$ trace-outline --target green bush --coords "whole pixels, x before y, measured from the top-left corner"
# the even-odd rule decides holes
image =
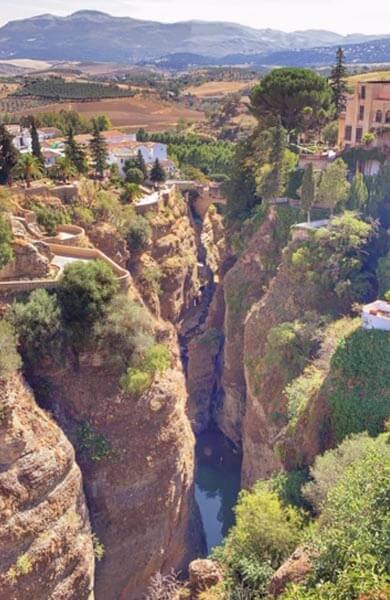
[[[146,309],[141,305],[131,300],[124,295],[119,295],[114,297],[107,306],[104,317],[95,323],[95,335],[99,342],[99,346],[107,355],[110,362],[123,368],[127,368],[131,364],[136,362],[149,351],[155,341],[152,334],[152,326],[150,316]]]
[[[11,324],[4,320],[0,320],[0,346],[1,350],[0,355],[0,380],[6,380],[21,367],[21,360],[17,350],[18,338],[14,328]]]
[[[366,433],[362,433],[353,435],[342,442],[336,449],[330,450],[316,457],[314,464],[310,469],[310,476],[312,480],[303,487],[302,494],[310,503],[315,512],[320,513],[326,503],[330,490],[335,487],[345,474],[347,469],[357,461],[361,459],[376,447],[378,442],[371,437]],[[388,452],[388,459],[390,459],[390,446],[387,446]]]
[[[81,451],[86,453],[89,458],[95,462],[100,462],[108,457],[112,454],[112,450],[111,446],[105,437],[101,434],[95,431],[87,421],[79,426],[76,432],[78,447]]]
[[[162,373],[166,371],[170,366],[171,362],[171,355],[169,349],[165,346],[161,344],[155,344],[146,352],[142,361],[142,366],[145,371],[149,373],[153,376],[158,373]]]
[[[378,439],[374,447],[368,449],[349,466],[345,470],[340,480],[330,488],[316,529],[313,533],[312,540],[314,558],[314,570],[304,585],[297,586],[283,596],[284,600],[312,599],[325,600],[357,600],[367,593],[385,588],[389,581],[390,561],[389,542],[390,536],[389,519],[390,470],[389,441],[387,434]]]
[[[390,288],[390,252],[387,255],[379,259],[378,264],[377,271],[377,275],[379,286],[379,296],[384,298],[384,296]]]
[[[147,247],[151,237],[152,233],[151,227],[148,221],[143,217],[139,215],[136,215],[133,220],[129,223],[126,234],[127,243],[131,251],[138,252],[143,250]]]
[[[56,295],[51,294],[43,289],[37,289],[31,293],[25,301],[15,301],[9,311],[8,318],[15,328],[19,336],[20,345],[22,353],[29,362],[38,362],[45,356],[54,358],[58,357],[61,351],[63,339],[63,329],[61,317],[61,312]]]
[[[123,390],[127,392],[136,396],[140,395],[150,387],[152,380],[151,374],[136,368],[129,368],[126,373],[122,377],[120,383]]]
[[[0,214],[0,269],[13,259],[14,255],[12,247],[13,234],[12,233],[11,227],[6,217]]]
[[[33,207],[37,220],[38,224],[44,228],[48,236],[55,236],[57,231],[57,226],[64,224],[69,223],[69,217],[67,213],[63,210],[59,210],[58,208],[53,208],[46,206],[37,206]]]
[[[110,302],[118,291],[119,285],[114,271],[107,263],[100,260],[85,262],[78,261],[66,266],[58,288],[58,297],[60,306],[65,324],[79,328],[84,331],[89,329],[97,320],[102,318]]]
[[[358,433],[366,430],[373,436],[383,431],[384,421],[390,417],[390,334],[385,331],[360,329],[345,338],[339,345],[333,357],[331,365],[332,369],[329,385],[329,402],[332,408],[333,418],[337,437],[339,441],[351,433]]]

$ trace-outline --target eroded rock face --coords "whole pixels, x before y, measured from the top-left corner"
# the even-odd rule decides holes
[[[312,559],[308,551],[304,547],[300,546],[294,552],[288,560],[282,564],[280,568],[275,572],[269,586],[269,593],[275,598],[281,595],[290,583],[300,583],[304,581],[309,573],[313,570],[313,566]]]
[[[37,406],[30,390],[19,377],[14,377],[9,383],[0,382],[0,600],[93,600],[94,564],[94,554],[88,512],[84,496],[80,471],[76,463],[72,446],[55,422]]]
[[[234,442],[240,442],[242,435],[242,422],[245,410],[246,385],[244,367],[244,325],[249,309],[256,302],[264,295],[267,286],[276,268],[281,249],[276,240],[274,234],[278,224],[278,218],[276,212],[271,208],[268,217],[253,236],[246,250],[224,277],[224,298],[226,307],[224,328],[225,334],[223,386],[224,390],[224,400],[217,414],[217,422],[224,434]]]
[[[14,259],[0,271],[0,279],[17,279],[26,278],[30,279],[39,278],[44,278],[48,276],[50,271],[50,258],[46,256],[47,252],[42,252],[42,248],[25,240],[20,239],[16,239],[13,245]]]
[[[88,235],[93,245],[122,267],[126,268],[130,255],[126,242],[119,233],[115,226],[106,222],[95,224],[88,228]]]
[[[189,566],[189,585],[191,593],[191,599],[196,600],[200,594],[218,584],[223,580],[223,575],[221,570],[217,563],[209,559],[197,559],[199,560],[192,561]]]
[[[186,392],[183,374],[177,361],[175,367],[156,380],[150,389],[138,398],[121,393],[117,377],[102,367],[81,367],[79,372],[59,371],[50,373],[49,381],[52,387],[49,403],[60,423],[79,449],[78,454],[94,530],[105,547],[105,557],[97,566],[95,595],[98,600],[140,600],[150,577],[158,571],[166,572],[185,569],[192,558],[202,552],[202,530],[193,496],[194,456],[194,438],[185,412]],[[80,429],[81,424],[88,425],[95,441],[89,449],[85,447],[89,443]],[[110,449],[101,455],[102,447],[106,448]]]

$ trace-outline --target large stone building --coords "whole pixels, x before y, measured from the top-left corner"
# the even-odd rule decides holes
[[[339,125],[339,135],[338,144],[340,148],[352,147],[361,144],[364,140],[365,133],[372,132],[377,133],[377,141],[375,145],[390,145],[390,81],[368,81],[366,82],[358,82],[355,86],[354,92],[348,95],[346,109],[340,116]]]

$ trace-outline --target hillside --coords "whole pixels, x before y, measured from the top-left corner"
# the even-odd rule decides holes
[[[374,39],[379,36],[365,36],[361,34],[342,36],[331,32],[319,30],[300,31],[289,33],[268,29],[255,29],[232,23],[192,21],[169,24],[125,18],[114,17],[101,12],[83,10],[66,17],[58,17],[50,14],[40,15],[32,18],[10,22],[0,29],[0,59],[34,58],[32,59],[115,61],[130,63],[156,58],[175,53],[191,53],[214,57],[223,57],[234,54],[263,54],[277,50],[308,48],[361,42]]]

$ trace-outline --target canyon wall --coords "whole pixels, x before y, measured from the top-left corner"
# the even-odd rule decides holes
[[[80,471],[76,463],[73,447],[50,415],[38,408],[30,389],[19,376],[15,376],[9,381],[0,383],[0,600],[93,600],[94,568],[94,555],[91,531]]]

